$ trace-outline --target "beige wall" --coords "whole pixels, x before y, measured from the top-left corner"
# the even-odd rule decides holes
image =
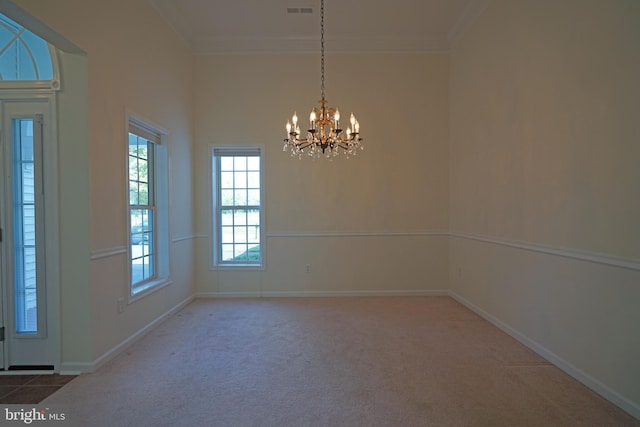
[[[218,55],[197,57],[196,70],[196,131],[198,176],[208,177],[210,168],[209,145],[258,145],[264,147],[266,230],[266,269],[258,273],[209,270],[209,242],[207,238],[198,239],[198,291],[202,293],[294,294],[421,291],[446,290],[448,238],[431,233],[447,231],[448,225],[448,152],[447,143],[448,59],[446,54],[328,54],[326,60],[326,96],[331,106],[338,106],[346,118],[351,110],[358,116],[366,146],[362,153],[351,159],[338,158],[331,162],[293,159],[281,150],[285,132],[284,125],[295,109],[304,121],[320,97],[319,54],[265,55]],[[210,179],[197,181],[197,221],[199,234],[206,237],[209,232]],[[306,274],[306,264],[312,267]]]
[[[81,74],[68,73],[63,60],[63,84],[74,88],[78,83],[69,79],[83,80],[89,91],[61,92],[60,121],[62,147],[70,137],[78,145],[61,150],[61,166],[74,162],[70,172],[61,167],[61,191],[64,198],[61,210],[61,256],[69,271],[74,265],[75,273],[69,272],[62,284],[63,334],[63,368],[89,368],[105,354],[194,293],[193,270],[192,157],[193,55],[145,0],[116,0],[102,3],[73,0],[50,2],[23,0],[16,3],[84,50],[87,57],[68,59],[82,64],[74,66]],[[134,112],[169,131],[167,140],[170,166],[170,198],[171,268],[173,284],[127,306],[121,315],[117,310],[117,298],[127,298],[128,284],[126,245],[126,198],[128,194],[125,184],[126,111]],[[65,204],[76,193],[80,200],[70,202],[73,209]],[[76,221],[81,229],[65,228]],[[88,104],[88,111],[72,111]],[[74,120],[78,122],[77,134],[73,128]],[[83,226],[89,228],[89,238],[83,230]],[[85,250],[78,255],[78,245]],[[88,118],[88,129],[82,130]]]
[[[638,167],[640,123],[640,3],[634,0],[598,1],[492,1],[451,52],[450,148],[451,152],[451,232],[451,290],[535,346],[564,367],[635,414],[640,414],[640,336],[638,332],[640,292],[640,171]]]

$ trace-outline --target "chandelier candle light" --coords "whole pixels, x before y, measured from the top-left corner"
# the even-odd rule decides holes
[[[324,0],[321,0],[321,94],[320,107],[314,107],[311,112],[309,118],[310,123],[306,138],[300,138],[301,133],[297,115],[294,111],[291,121],[287,121],[286,126],[287,137],[284,141],[283,151],[289,151],[292,156],[301,158],[304,153],[311,157],[318,158],[322,156],[328,158],[338,155],[340,150],[347,156],[356,154],[358,149],[363,150],[362,139],[360,135],[360,124],[352,112],[350,116],[349,124],[345,130],[340,127],[340,111],[336,108],[327,107],[328,102],[325,98],[325,70],[324,47]]]

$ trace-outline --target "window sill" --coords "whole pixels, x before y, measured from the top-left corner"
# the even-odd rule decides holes
[[[136,288],[133,292],[129,297],[128,302],[129,304],[134,302],[154,292],[167,286],[172,284],[172,281],[168,278],[160,278],[146,283]]]
[[[211,265],[209,270],[228,270],[251,271],[261,271],[265,270],[265,266],[262,264],[258,265],[254,264],[225,264],[223,265]]]

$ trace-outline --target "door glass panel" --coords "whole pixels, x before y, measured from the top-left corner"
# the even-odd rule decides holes
[[[34,156],[33,119],[29,118],[13,119],[13,186],[14,208],[13,216],[14,240],[15,325],[17,334],[38,334],[37,294],[36,247],[35,167]]]

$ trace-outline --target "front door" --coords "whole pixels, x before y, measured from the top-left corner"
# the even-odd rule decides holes
[[[46,247],[47,227],[46,214],[47,180],[45,154],[45,147],[50,107],[50,99],[46,98],[32,100],[4,100],[0,102],[2,147],[2,161],[0,167],[2,171],[2,191],[0,195],[2,238],[0,245],[1,265],[2,302],[0,309],[3,315],[0,336],[4,335],[0,360],[3,370],[53,370],[58,361],[56,337],[50,334],[49,327],[51,316],[48,307],[52,302],[48,290],[47,254]]]

